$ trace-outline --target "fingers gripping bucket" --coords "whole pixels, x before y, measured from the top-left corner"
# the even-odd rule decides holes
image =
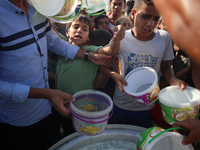
[[[186,129],[181,127],[170,128],[165,130],[159,127],[151,127],[143,132],[139,137],[137,143],[137,150],[194,150],[191,144],[185,145],[182,144],[182,141],[184,137],[181,134],[173,132],[169,132],[167,131],[178,129]]]
[[[73,96],[74,97],[76,101],[70,103],[69,109],[73,116],[73,125],[75,130],[80,133],[86,135],[96,135],[102,133],[105,129],[107,125],[108,119],[111,117],[112,113],[110,115],[110,113],[113,109],[113,103],[111,98],[106,94],[102,92],[94,90],[86,90],[75,93]]]
[[[127,81],[128,85],[129,86],[124,86],[124,89],[126,93],[134,98],[139,103],[145,105],[153,103],[157,100],[157,96],[160,90],[159,87],[158,82],[158,78],[157,74],[155,70],[149,67],[140,67],[133,70],[126,75],[125,80]]]
[[[158,96],[159,98],[159,102],[162,109],[163,118],[167,123],[172,124],[176,121],[180,121],[188,119],[194,119],[198,118],[200,106],[200,92],[196,89],[192,87],[188,86],[185,87],[187,88],[183,91],[181,91],[180,86],[169,86],[161,90]]]

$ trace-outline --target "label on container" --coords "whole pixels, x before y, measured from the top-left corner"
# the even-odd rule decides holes
[[[162,109],[163,117],[166,122],[170,124],[172,124],[176,121],[182,121],[188,119],[196,119],[198,117],[200,105],[194,106],[196,107],[181,108],[177,108],[169,107],[160,103],[160,105]]]
[[[137,143],[137,150],[146,150],[147,146],[148,146],[148,142],[155,136],[162,131],[163,131],[165,130],[159,127],[152,127],[148,129],[143,132],[139,137]]]

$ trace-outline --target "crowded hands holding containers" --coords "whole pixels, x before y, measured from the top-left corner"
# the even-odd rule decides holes
[[[194,120],[198,117],[199,109],[199,91],[194,88],[189,87],[184,81],[180,80],[175,77],[168,61],[173,59],[171,40],[167,31],[154,30],[162,14],[162,16],[174,41],[178,43],[192,59],[200,64],[198,55],[199,51],[199,34],[198,27],[200,23],[198,19],[195,19],[200,3],[197,1],[191,2],[183,0],[178,2],[161,0],[153,0],[153,4],[151,0],[136,0],[130,16],[133,23],[133,28],[125,32],[125,37],[119,43],[118,58],[113,64],[116,73],[105,66],[100,69],[103,73],[111,77],[116,83],[116,87],[113,99],[115,107],[111,121],[113,123],[126,123],[131,124],[138,121],[138,126],[151,127],[150,111],[154,106],[157,99],[163,110],[163,115],[166,122],[176,127],[184,127],[190,130],[189,136],[183,139],[183,144],[188,144],[195,140],[200,138],[199,120]],[[32,97],[34,101],[34,109],[41,115],[33,114],[41,117],[26,121],[26,125],[14,120],[6,120],[6,116],[1,117],[1,128],[4,129],[3,123],[7,123],[13,126],[25,126],[34,124],[43,120],[47,116],[51,114],[51,106],[45,99],[49,100],[57,110],[62,112],[67,116],[70,111],[63,106],[70,101],[74,101],[73,96],[57,90],[47,89],[49,85],[45,82],[40,85],[37,83],[31,84],[29,80],[19,84],[20,79],[16,81],[11,80],[7,74],[6,69],[2,66],[2,73],[0,82],[5,86],[1,92],[4,98],[8,100],[12,92],[5,94],[5,90],[11,87],[15,93],[26,93],[11,101],[27,104]],[[33,5],[38,9],[39,13],[33,13],[34,8],[29,4],[23,1],[17,2],[7,2],[1,0],[2,7],[1,11],[6,11],[3,5],[10,6],[10,10],[14,6],[17,11],[21,10],[28,14],[24,19],[28,16],[43,18],[42,20],[32,19],[30,25],[37,25],[43,21],[47,27],[50,25],[45,20],[47,19],[40,14],[47,16],[50,20],[62,23],[67,23],[71,21],[79,14],[81,9],[75,14],[74,13],[78,0],[65,2],[64,0],[54,1],[55,5],[49,5],[49,7],[54,7],[55,12],[49,11],[46,6],[51,3],[47,1],[45,7],[41,7],[40,1],[37,2],[32,0]],[[30,49],[34,49],[41,54],[41,59],[44,55],[47,47],[54,52],[65,57],[67,59],[82,58],[86,57],[85,50],[78,47],[67,44],[59,40],[57,35],[48,28],[44,31],[48,32],[46,36],[48,43],[41,39],[37,39],[33,45],[29,45]],[[103,54],[99,54],[88,52],[87,59],[99,65],[105,65],[105,63],[110,57]],[[6,58],[13,49],[12,45],[8,46],[5,43],[1,45],[1,51],[7,51],[0,54]],[[160,77],[160,72],[170,85],[160,91],[158,84]],[[47,74],[42,68],[45,64],[46,57],[41,62],[39,66],[42,64],[40,71],[42,75],[38,76],[38,81],[43,81]],[[144,111],[146,123],[142,123],[140,119],[135,121],[133,117],[137,111],[141,116]],[[94,5],[88,5],[88,0],[82,1],[88,13],[94,13]],[[123,119],[124,116],[120,116],[120,112],[126,112],[130,113],[130,122],[126,122],[129,118]],[[108,1],[105,3],[102,2],[98,11],[108,8]],[[65,52],[64,46],[69,47],[77,52],[72,52],[67,48],[67,55]],[[194,9],[189,12],[183,3]],[[178,20],[177,24],[173,27],[171,24],[174,20]],[[34,36],[38,34],[36,29],[30,28],[33,30]],[[11,24],[1,17],[3,23]],[[3,59],[1,59],[3,66],[7,60]],[[46,110],[46,113],[40,114],[41,110]],[[29,23],[23,24],[29,29]],[[69,101],[63,103],[63,99],[68,99]],[[114,0],[114,4],[118,4],[118,0]],[[111,20],[113,20],[115,15],[111,15]],[[18,19],[16,24],[22,24]],[[40,111],[36,105],[41,105]],[[26,49],[26,47],[18,48],[15,49]],[[42,98],[39,104],[37,99]],[[59,47],[58,44],[63,45],[63,48]],[[126,103],[120,101],[121,97]],[[166,9],[171,10],[169,14],[166,10]],[[188,15],[184,15],[184,12],[188,12]],[[18,84],[10,84],[11,81]],[[6,34],[3,38],[10,36]],[[64,7],[71,6],[72,3],[74,7]],[[20,32],[18,30],[12,34]],[[1,110],[3,115],[5,110]],[[9,24],[6,29],[9,30]],[[19,87],[20,91],[15,89]],[[22,134],[26,137],[25,132]],[[14,54],[18,57],[18,53]],[[53,42],[56,46],[52,45]],[[32,74],[35,75],[34,71]]]

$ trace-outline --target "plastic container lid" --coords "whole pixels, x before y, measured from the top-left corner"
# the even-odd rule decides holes
[[[195,88],[188,86],[185,87],[187,88],[183,91],[180,90],[180,86],[176,85],[174,86],[169,86],[165,88],[160,91],[158,97],[161,104],[162,102],[162,104],[170,107],[181,108],[193,107],[199,104],[200,104],[200,92]]]
[[[32,3],[36,10],[42,14],[46,16],[54,16],[60,12],[65,4],[65,0],[31,0]]]

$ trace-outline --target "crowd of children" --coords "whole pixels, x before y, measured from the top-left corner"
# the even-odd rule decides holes
[[[150,112],[154,107],[155,104],[145,105],[141,105],[135,101],[135,99],[124,92],[123,85],[127,85],[124,76],[134,69],[143,66],[147,66],[153,68],[158,73],[160,87],[163,88],[169,85],[181,85],[181,91],[185,89],[187,84],[200,90],[199,65],[197,61],[197,56],[193,54],[198,52],[197,48],[190,53],[184,49],[190,49],[183,43],[178,40],[172,41],[171,37],[178,37],[172,33],[175,31],[169,26],[170,35],[160,14],[164,14],[164,19],[167,15],[161,9],[157,10],[158,0],[109,0],[109,8],[106,12],[96,16],[89,16],[83,7],[80,14],[67,24],[61,24],[54,22],[48,21],[45,16],[41,16],[39,13],[33,14],[31,5],[22,1],[8,1],[1,0],[1,7],[4,12],[12,12],[4,9],[8,7],[16,9],[16,15],[23,15],[27,12],[26,20],[21,21],[20,31],[12,36],[5,34],[6,36],[0,42],[0,49],[3,63],[10,64],[3,56],[9,53],[6,57],[21,61],[19,56],[24,58],[31,57],[26,61],[35,62],[40,70],[34,70],[30,66],[26,65],[28,69],[38,73],[38,76],[27,72],[27,83],[22,84],[22,77],[16,73],[12,78],[6,74],[2,74],[0,82],[7,86],[1,89],[4,100],[10,100],[1,103],[2,108],[0,127],[0,140],[4,143],[3,148],[7,146],[10,140],[14,143],[8,147],[19,149],[46,149],[62,138],[74,132],[72,121],[70,115],[66,116],[70,111],[63,106],[74,99],[70,96],[81,90],[94,89],[100,90],[106,93],[112,98],[114,105],[113,115],[109,120],[109,124],[124,124],[135,125],[148,128],[155,125]],[[119,53],[124,61],[124,68],[125,75],[123,76],[113,71],[113,65],[112,60],[107,63],[103,62],[109,58],[107,55],[114,56]],[[182,123],[175,123],[174,126],[185,126],[192,130],[191,134],[196,136],[183,143],[187,144],[200,138],[194,131],[198,131],[199,120],[187,120]],[[7,40],[11,40],[12,42],[16,39],[21,41],[20,37],[30,35],[32,36],[31,42],[24,38],[26,47],[20,43],[12,45],[8,44]],[[36,31],[43,25],[47,34],[41,32],[38,36],[44,36],[48,40],[38,39],[34,37],[40,32]],[[29,85],[29,82],[36,81],[35,76],[40,77],[40,82],[44,85]],[[44,20],[34,19],[27,21],[28,16],[38,16]],[[25,109],[27,105],[37,111],[37,115],[35,115],[35,111],[19,108],[23,105]],[[25,50],[27,45],[30,46],[30,57],[27,52],[24,56]],[[44,65],[47,59],[45,55],[48,47],[48,66]],[[11,87],[10,82],[16,78],[16,84]],[[18,118],[13,121],[9,118],[9,114]],[[15,51],[12,48],[23,50],[23,52]],[[49,106],[45,115],[43,109]],[[1,65],[3,69],[2,73],[7,72],[8,68],[4,69]],[[22,17],[15,20],[15,22],[19,22]],[[21,29],[26,26],[30,30]],[[13,93],[10,89],[20,92]],[[24,139],[26,145],[21,145]],[[13,58],[14,54],[20,59]],[[169,18],[165,21],[169,25]],[[35,23],[33,29],[31,23]],[[12,100],[10,97],[18,97]],[[66,52],[63,52],[66,45]],[[20,14],[18,10],[23,10]],[[3,21],[8,21],[1,17]],[[8,79],[3,82],[3,78]],[[54,106],[52,109],[50,102]],[[25,124],[19,120],[24,120]],[[58,134],[62,131],[62,136]],[[54,31],[51,30],[49,23]],[[29,73],[35,78],[30,77]],[[152,1],[155,1],[156,7]],[[62,37],[65,41],[59,39]],[[21,134],[18,140],[18,134]],[[56,44],[56,48],[52,43]],[[13,52],[11,56],[9,52]],[[178,64],[180,62],[183,67]],[[26,64],[24,62],[21,67]],[[10,95],[6,92],[10,91]],[[16,114],[20,111],[20,115]],[[70,46],[71,50],[68,50]]]
[[[66,33],[69,42],[90,51],[111,54],[102,49],[106,49],[105,45],[110,44],[111,48],[113,43],[115,43],[115,51],[113,55],[119,53],[123,58],[125,65],[125,74],[138,67],[143,66],[151,67],[156,70],[159,77],[160,88],[163,88],[169,85],[180,85],[182,90],[184,90],[187,84],[193,86],[188,80],[191,67],[188,63],[188,61],[183,62],[184,66],[180,68],[176,61],[179,57],[182,58],[181,51],[177,45],[173,42],[162,19],[160,14],[152,2],[153,1],[141,0],[137,0],[128,2],[134,3],[133,8],[125,13],[126,4],[126,0],[110,0],[109,12],[93,17],[94,26],[91,26],[91,17],[80,15],[71,22],[72,23],[67,24]],[[112,97],[114,104],[114,113],[108,123],[121,124],[127,124],[136,125],[144,127],[149,127],[154,126],[150,111],[154,106],[154,104],[148,105],[141,105],[134,100],[135,99],[125,93],[122,86],[127,84],[124,77],[114,72],[112,67],[100,66],[78,59],[65,61],[63,57],[59,56],[58,59],[56,73],[56,88],[72,95],[79,91],[87,89],[98,89],[104,91]],[[119,29],[118,25],[122,25],[126,31],[124,39],[118,37],[118,45],[111,39]],[[65,121],[63,128],[65,133],[65,136],[73,132],[72,123],[70,117],[61,119]],[[106,87],[115,86],[111,94],[105,90]],[[115,81],[116,82],[109,86],[109,80]]]

